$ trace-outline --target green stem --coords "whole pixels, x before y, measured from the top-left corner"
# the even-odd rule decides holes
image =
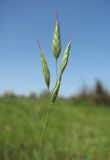
[[[57,64],[57,58],[56,61],[56,67],[55,65],[56,71],[56,81],[58,79],[58,75]]]
[[[51,114],[53,103],[51,103],[48,108],[48,111],[47,112],[45,124],[43,129],[41,141],[40,147],[38,155],[38,160],[40,160],[40,156],[42,151],[42,148],[45,136],[47,129],[51,116]]]

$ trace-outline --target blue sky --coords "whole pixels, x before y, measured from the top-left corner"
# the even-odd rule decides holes
[[[109,72],[110,66],[110,1],[108,0],[49,0],[45,1],[41,0],[0,0],[0,94],[6,91],[13,91],[19,94],[28,94],[33,91],[39,94],[43,90],[47,88],[43,79],[39,51],[36,44],[38,38],[43,49],[49,65],[51,73],[51,90],[55,82],[55,63],[51,48],[51,41],[52,41],[56,12],[58,9],[59,13],[59,17],[61,34],[62,42],[62,53],[59,59],[59,63],[60,63],[64,50],[68,42],[72,35],[74,35],[73,42],[70,54],[68,67],[66,69],[62,80],[62,84],[60,90],[60,94],[67,96],[77,92],[84,82],[90,87],[94,85],[96,79],[100,79],[106,86],[110,88],[110,76]]]

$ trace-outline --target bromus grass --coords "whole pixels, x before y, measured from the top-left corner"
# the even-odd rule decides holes
[[[69,54],[71,47],[71,42],[70,40],[65,50],[64,54],[60,67],[60,73],[58,76],[57,66],[57,62],[61,52],[61,46],[60,29],[58,15],[58,13],[57,13],[55,25],[53,36],[52,45],[52,50],[56,63],[56,82],[54,87],[52,93],[51,97],[49,97],[49,104],[46,116],[43,130],[41,140],[40,146],[38,154],[38,159],[36,160],[40,160],[41,158],[41,154],[46,133],[48,127],[49,121],[50,121],[53,108],[53,106],[57,98],[61,83],[62,76],[65,69],[67,65],[68,61]],[[50,82],[50,73],[47,62],[42,49],[41,49],[39,41],[37,41],[39,50],[40,50],[41,61],[42,63],[42,68],[45,82],[47,86],[49,92]]]

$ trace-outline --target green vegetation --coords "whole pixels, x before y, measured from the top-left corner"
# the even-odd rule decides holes
[[[51,121],[48,128],[41,157],[42,160],[110,160],[110,107],[105,107],[103,104],[99,107],[95,104],[88,102],[77,101],[69,100],[65,100],[61,99],[63,100],[58,100],[54,106],[54,110]],[[48,101],[46,99],[42,100],[40,98],[36,98],[12,97],[7,97],[3,98],[0,98],[0,160],[35,160],[39,147],[44,120],[45,114],[46,114]]]

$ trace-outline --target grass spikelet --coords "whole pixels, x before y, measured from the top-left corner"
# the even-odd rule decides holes
[[[38,45],[40,52],[41,59],[42,65],[42,69],[45,81],[48,88],[49,90],[50,82],[50,73],[46,59],[42,50],[38,41]]]
[[[61,77],[67,65],[68,61],[68,59],[70,51],[71,45],[71,41],[70,41],[67,46],[65,50],[64,54],[60,68],[60,77]]]
[[[58,18],[58,12],[57,14],[57,18],[56,19],[54,31],[52,43],[52,49],[54,56],[56,59],[57,60],[61,51],[61,44],[60,31],[59,23]]]
[[[54,103],[57,97],[59,90],[61,81],[60,77],[56,82],[55,86],[52,93],[52,103]]]

